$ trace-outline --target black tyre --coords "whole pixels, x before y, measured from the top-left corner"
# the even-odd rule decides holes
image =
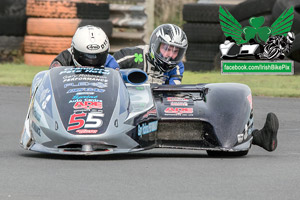
[[[294,74],[296,75],[300,75],[300,62],[298,62],[294,61]]]
[[[183,8],[183,19],[184,21],[193,22],[219,22],[219,6],[221,5],[216,4],[204,4],[192,3],[190,4],[185,4]],[[222,5],[221,6],[226,8],[229,10],[233,8],[233,5]]]
[[[24,37],[5,36],[0,36],[0,50],[21,50],[23,46],[24,38]]]
[[[292,28],[292,30],[295,34],[300,32],[300,0],[294,0],[290,1],[282,0],[277,0],[273,8],[272,15],[274,21],[283,13],[285,9],[291,8],[293,5],[294,9],[294,18]]]
[[[207,152],[208,156],[213,157],[239,157],[246,156],[248,154],[248,150],[244,151],[233,152],[221,151],[213,151],[207,150]]]
[[[13,36],[24,36],[26,31],[26,17],[24,16],[0,16],[0,35]]]
[[[184,63],[184,67],[186,71],[208,71],[213,70],[214,66],[214,65],[213,61],[209,62],[211,61],[187,61]]]
[[[247,0],[237,5],[233,8],[232,8],[230,12],[238,21],[249,20],[249,18],[250,18],[254,16],[260,16],[273,13],[272,12],[272,9],[274,5],[276,0]]]
[[[216,55],[219,51],[219,43],[189,43],[189,45],[186,54],[186,59],[189,61],[213,61]]]
[[[300,33],[299,33],[294,37],[296,38],[292,45],[292,48],[290,52],[287,56],[288,57],[293,60],[299,62],[300,62]]]
[[[26,14],[25,9],[26,11],[26,0],[1,0],[0,3],[0,15],[5,16],[16,16],[16,15],[20,16],[25,16]]]
[[[72,18],[95,19],[109,19],[109,4],[102,1],[92,0],[88,1],[82,0],[71,0],[65,1],[59,0],[43,1],[27,0],[26,12],[28,16],[40,17],[51,18]]]
[[[24,37],[5,36],[0,36],[0,62],[24,62],[22,61],[23,57],[23,45]]]
[[[32,35],[53,36],[73,36],[77,28],[86,25],[92,25],[96,26],[101,27],[108,37],[110,37],[112,33],[113,26],[111,21],[107,20],[91,19],[72,19],[50,18],[28,18],[27,23],[27,34]]]
[[[214,43],[223,42],[225,39],[225,37],[221,29],[221,27],[219,23],[212,24],[210,23],[187,23],[183,25],[183,29],[187,36],[189,42],[198,43]]]

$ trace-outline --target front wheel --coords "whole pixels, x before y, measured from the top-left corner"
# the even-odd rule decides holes
[[[207,152],[208,156],[213,157],[237,157],[246,156],[248,154],[248,150],[244,151],[231,152],[227,151],[215,151],[207,150]]]

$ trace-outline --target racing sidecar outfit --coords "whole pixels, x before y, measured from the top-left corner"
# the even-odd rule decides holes
[[[182,62],[179,63],[175,68],[168,72],[162,73],[164,72],[159,71],[150,61],[149,45],[142,45],[128,48],[124,48],[117,52],[113,55],[119,65],[121,69],[132,68],[138,68],[146,72],[148,76],[148,83],[166,84],[173,85],[177,85],[181,84],[181,80],[183,75],[184,70],[184,66]]]

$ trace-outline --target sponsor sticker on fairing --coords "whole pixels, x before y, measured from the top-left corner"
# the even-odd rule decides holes
[[[101,77],[97,75],[83,74],[79,74],[77,75],[67,75],[63,76],[63,83],[68,82],[83,81],[87,81],[102,82],[107,83],[108,81],[106,76],[101,76]]]
[[[148,134],[157,130],[158,122],[159,121],[155,121],[148,123],[149,124],[145,123],[144,123],[140,125],[138,125],[138,136],[139,136],[143,135]]]
[[[166,115],[192,115],[193,113],[193,108],[179,107],[167,107],[164,111]]]
[[[98,130],[83,129],[78,129],[80,130],[76,130],[76,133],[81,134],[94,134],[98,133]]]
[[[110,71],[105,69],[95,68],[83,68],[80,67],[76,68],[65,68],[63,72],[62,70],[59,74],[60,75],[74,73],[79,73],[92,74],[96,74],[109,75],[110,73]]]
[[[174,97],[167,97],[167,101],[173,102],[171,101],[180,102],[187,102],[190,100],[186,98]]]
[[[98,102],[89,101],[86,101],[82,102],[76,102],[73,107],[75,109],[80,109],[89,110],[94,108],[97,109],[101,109],[103,108],[102,103],[102,101]]]
[[[247,97],[247,98],[249,102],[250,108],[252,109],[253,108],[252,99],[252,94],[249,94]]]
[[[186,102],[172,102],[174,101],[170,102],[170,105],[173,106],[188,106],[188,103]]]
[[[103,121],[102,118],[104,117],[104,113],[97,112],[87,113],[89,114],[85,113],[81,112],[83,113],[75,113],[70,116],[68,124],[67,131],[74,131],[74,129],[76,133],[79,133],[75,130],[84,129],[96,129],[102,126],[103,125]],[[89,134],[95,134],[93,132]],[[84,133],[87,134],[87,132]]]
[[[40,128],[32,121],[32,129],[40,136],[41,136],[40,132]]]
[[[68,93],[72,93],[85,92],[94,92],[101,93],[105,92],[105,89],[91,88],[73,88],[75,89],[70,89],[66,92]]]
[[[97,82],[80,82],[76,83],[70,82],[72,83],[68,83],[64,84],[64,88],[71,87],[77,87],[88,86],[92,86],[100,88],[105,88],[107,87],[107,83]]]
[[[148,118],[150,116],[156,116],[157,115],[157,111],[155,108],[150,110],[145,114],[144,113],[143,118]]]

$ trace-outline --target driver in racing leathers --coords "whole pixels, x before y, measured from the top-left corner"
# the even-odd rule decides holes
[[[113,55],[119,65],[121,69],[128,68],[138,68],[144,70],[148,75],[148,83],[168,84],[172,85],[176,85],[181,84],[181,80],[184,72],[184,67],[182,59],[187,49],[188,45],[188,41],[185,33],[178,26],[171,24],[164,24],[157,27],[153,32],[150,38],[150,45],[144,45],[128,48],[124,48],[118,51]]]
[[[52,62],[49,68],[50,69],[54,67],[63,66],[73,66],[77,67],[84,66],[90,66],[98,68],[103,67],[107,67],[115,69],[119,69],[119,66],[114,58],[110,55],[108,53],[110,46],[108,38],[104,31],[100,28],[95,26],[90,25],[86,25],[78,28],[75,33],[72,39],[72,43],[70,48],[60,53]]]

